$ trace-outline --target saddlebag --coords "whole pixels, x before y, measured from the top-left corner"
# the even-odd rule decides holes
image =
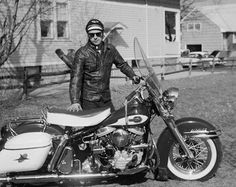
[[[49,134],[41,132],[31,132],[29,133],[24,133],[13,137],[6,142],[3,148],[0,153],[0,174],[2,173],[17,172],[28,171],[32,171],[40,169],[44,163],[47,157],[49,152],[52,145],[51,137]]]

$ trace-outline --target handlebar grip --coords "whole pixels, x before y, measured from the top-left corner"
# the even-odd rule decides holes
[[[128,101],[131,100],[136,94],[136,90],[132,91],[127,97],[124,98]]]

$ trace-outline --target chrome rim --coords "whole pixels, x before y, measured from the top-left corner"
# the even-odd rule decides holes
[[[181,173],[188,175],[196,175],[200,173],[206,169],[209,165],[211,161],[212,157],[212,153],[211,148],[209,144],[206,140],[198,138],[186,138],[185,142],[192,153],[193,153],[194,157],[193,159],[189,158],[184,152],[178,143],[174,144],[173,145],[169,156],[170,160],[172,166]]]

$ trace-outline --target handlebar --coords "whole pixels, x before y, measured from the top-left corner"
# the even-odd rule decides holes
[[[139,94],[141,90],[142,91],[144,87],[143,83],[142,85],[141,85],[130,93],[129,95],[125,97],[125,100],[129,101],[128,102],[132,100],[130,99],[133,99],[135,95],[139,92]]]
[[[129,95],[124,98],[128,101],[129,101],[136,95],[136,91],[137,89],[133,91],[129,94]]]

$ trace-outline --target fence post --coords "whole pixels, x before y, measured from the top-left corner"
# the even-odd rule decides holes
[[[192,68],[192,59],[190,59],[189,64],[189,76],[191,76]]]
[[[165,60],[163,59],[161,67],[162,71],[161,76],[161,80],[164,80],[165,72]]]
[[[28,86],[28,72],[26,67],[24,67],[24,75],[23,79],[24,77],[23,84],[23,96],[24,98],[28,96],[28,88],[27,90]]]
[[[215,58],[213,58],[212,63],[211,73],[214,73],[215,65]]]

